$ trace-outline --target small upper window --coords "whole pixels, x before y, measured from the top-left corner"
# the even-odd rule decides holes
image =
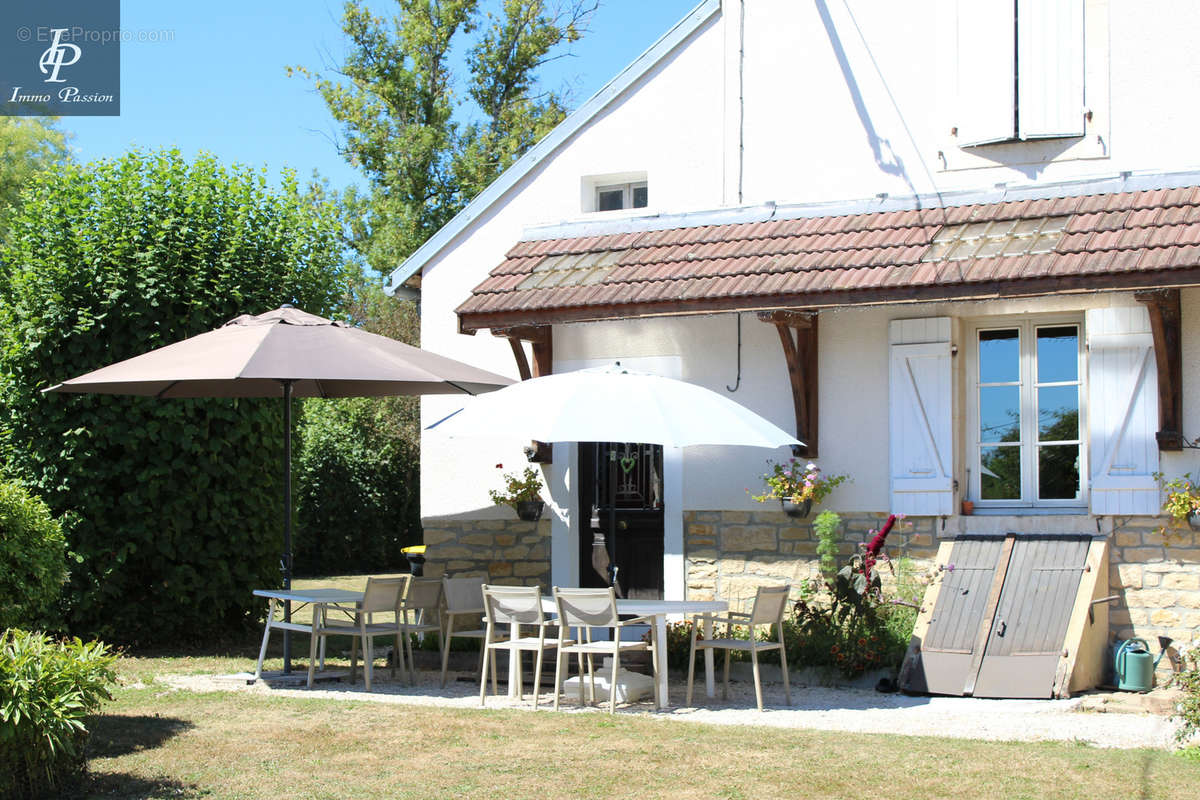
[[[595,207],[597,211],[609,211],[636,208],[644,208],[648,206],[648,183],[644,182],[638,182],[600,186],[596,187]]]

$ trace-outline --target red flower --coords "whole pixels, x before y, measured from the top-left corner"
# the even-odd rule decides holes
[[[503,469],[503,464],[501,463],[499,463],[495,465],[495,468],[499,469]]]

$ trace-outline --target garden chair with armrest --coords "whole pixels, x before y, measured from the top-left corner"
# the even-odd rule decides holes
[[[692,704],[696,649],[725,650],[723,699],[728,699],[730,664],[730,655],[733,650],[749,651],[752,660],[757,706],[759,711],[763,710],[762,690],[758,654],[763,651],[779,650],[786,700],[790,707],[791,701],[786,652],[783,642],[782,620],[786,609],[790,585],[758,588],[750,613],[727,612],[726,616],[712,619],[713,624],[726,624],[726,636],[722,638],[698,639],[698,625],[693,625],[688,671],[687,706]],[[757,629],[762,626],[773,626],[778,635],[775,641],[757,639]],[[733,637],[733,625],[749,627],[749,637],[745,640]]]

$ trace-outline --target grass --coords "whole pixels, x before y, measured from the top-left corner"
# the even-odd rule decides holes
[[[123,690],[108,714],[92,719],[92,797],[345,798],[561,797],[602,798],[635,796],[685,798],[780,796],[828,797],[975,798],[1193,798],[1200,779],[1200,765],[1164,752],[1102,750],[1070,743],[1017,744],[700,725],[641,717],[437,709],[315,699],[268,698],[241,694],[173,692],[150,687]]]
[[[312,698],[274,697],[242,693],[173,691],[154,681],[155,675],[252,671],[258,642],[235,642],[207,653],[126,655],[120,663],[124,685],[104,713],[88,720],[92,732],[90,797],[123,798],[470,798],[488,796],[520,798],[754,798],[767,796],[929,798],[1194,798],[1200,781],[1200,762],[1155,750],[1104,750],[1077,743],[996,743],[928,738],[704,725],[644,716],[434,708]],[[361,586],[361,577],[347,576],[320,584]]]

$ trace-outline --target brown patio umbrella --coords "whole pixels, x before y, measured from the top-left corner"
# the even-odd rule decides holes
[[[51,387],[46,392],[121,394],[167,398],[223,398],[280,397],[284,402],[284,552],[281,566],[285,590],[291,586],[291,398],[416,395],[429,394],[478,394],[514,383],[511,379],[339,322],[333,321],[287,306],[257,316],[241,315],[219,328],[100,369]],[[290,671],[290,634],[285,631],[285,671]]]

